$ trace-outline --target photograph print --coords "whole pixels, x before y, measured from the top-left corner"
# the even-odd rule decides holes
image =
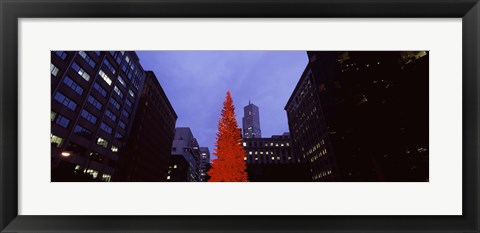
[[[51,182],[429,182],[429,51],[217,51],[51,51]]]

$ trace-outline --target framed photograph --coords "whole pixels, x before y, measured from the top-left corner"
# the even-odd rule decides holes
[[[1,1],[0,155],[1,177],[0,232],[167,232],[239,232],[287,231],[300,232],[380,231],[417,232],[479,232],[478,153],[479,4],[477,0],[453,1],[434,0],[398,1],[194,1],[43,1],[21,1]]]

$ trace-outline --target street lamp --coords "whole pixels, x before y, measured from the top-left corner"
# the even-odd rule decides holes
[[[68,151],[65,151],[60,154],[64,157],[68,157],[72,154]]]

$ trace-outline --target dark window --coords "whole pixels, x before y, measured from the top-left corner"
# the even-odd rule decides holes
[[[96,82],[94,84],[94,89],[95,89],[104,97],[106,97],[107,92]]]
[[[92,96],[90,95],[87,100],[90,103],[96,108],[99,110],[101,110],[102,106],[102,104],[96,99]]]
[[[111,74],[115,74],[116,72],[115,68],[111,65],[107,59],[105,59],[104,62],[105,65],[111,73]]]
[[[112,128],[106,124],[102,122],[100,126],[101,129],[109,134],[113,133],[112,132]]]
[[[130,108],[132,108],[132,103],[127,99],[125,103],[127,107],[128,106]]]
[[[126,117],[127,119],[129,117],[129,113],[127,111],[123,110],[122,113],[122,115]]]
[[[111,120],[115,122],[117,117],[117,116],[110,111],[111,110],[106,110],[105,115],[111,119]]]
[[[92,135],[91,131],[90,131],[79,125],[76,125],[74,129],[74,133],[79,135],[88,139],[90,139]]]
[[[112,98],[108,101],[118,110],[120,109],[120,105],[117,101]]]
[[[70,120],[63,116],[59,114],[58,115],[56,118],[56,122],[55,120],[56,124],[57,124],[63,127],[63,128],[67,128],[69,124]]]
[[[68,56],[67,55],[64,51],[57,51],[55,52],[62,60],[66,60],[64,59]]]
[[[64,83],[77,93],[80,95],[84,94],[83,93],[83,88],[82,88],[74,81],[68,76],[66,76],[63,81],[63,83]]]
[[[97,117],[92,114],[86,110],[82,110],[81,115],[84,118],[89,121],[93,124],[95,124],[97,120]]]
[[[96,64],[84,51],[79,51],[79,55],[91,66],[89,67],[95,68]]]
[[[54,97],[55,99],[56,100],[61,103],[65,106],[74,111],[75,111],[77,104],[73,101],[61,93],[59,92],[57,92]]]
[[[119,121],[119,127],[123,129],[125,129],[126,125],[123,121]]]

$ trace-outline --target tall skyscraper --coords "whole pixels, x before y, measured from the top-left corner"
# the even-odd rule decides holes
[[[243,137],[246,138],[261,138],[260,120],[259,113],[259,108],[255,105],[249,102],[249,104],[248,105],[244,107],[244,117],[242,118],[243,126]]]
[[[132,127],[133,115],[136,110],[139,98],[138,97],[144,81],[145,73],[135,52],[113,51],[52,51],[51,56],[51,158],[52,181],[110,181],[115,172],[120,154],[124,148]]]
[[[116,181],[156,182],[166,180],[173,139],[175,132],[175,125],[177,116],[157,78],[152,71],[146,71],[144,84],[141,92],[140,99],[134,118],[132,130],[125,151],[120,158],[118,171],[112,180]]]

